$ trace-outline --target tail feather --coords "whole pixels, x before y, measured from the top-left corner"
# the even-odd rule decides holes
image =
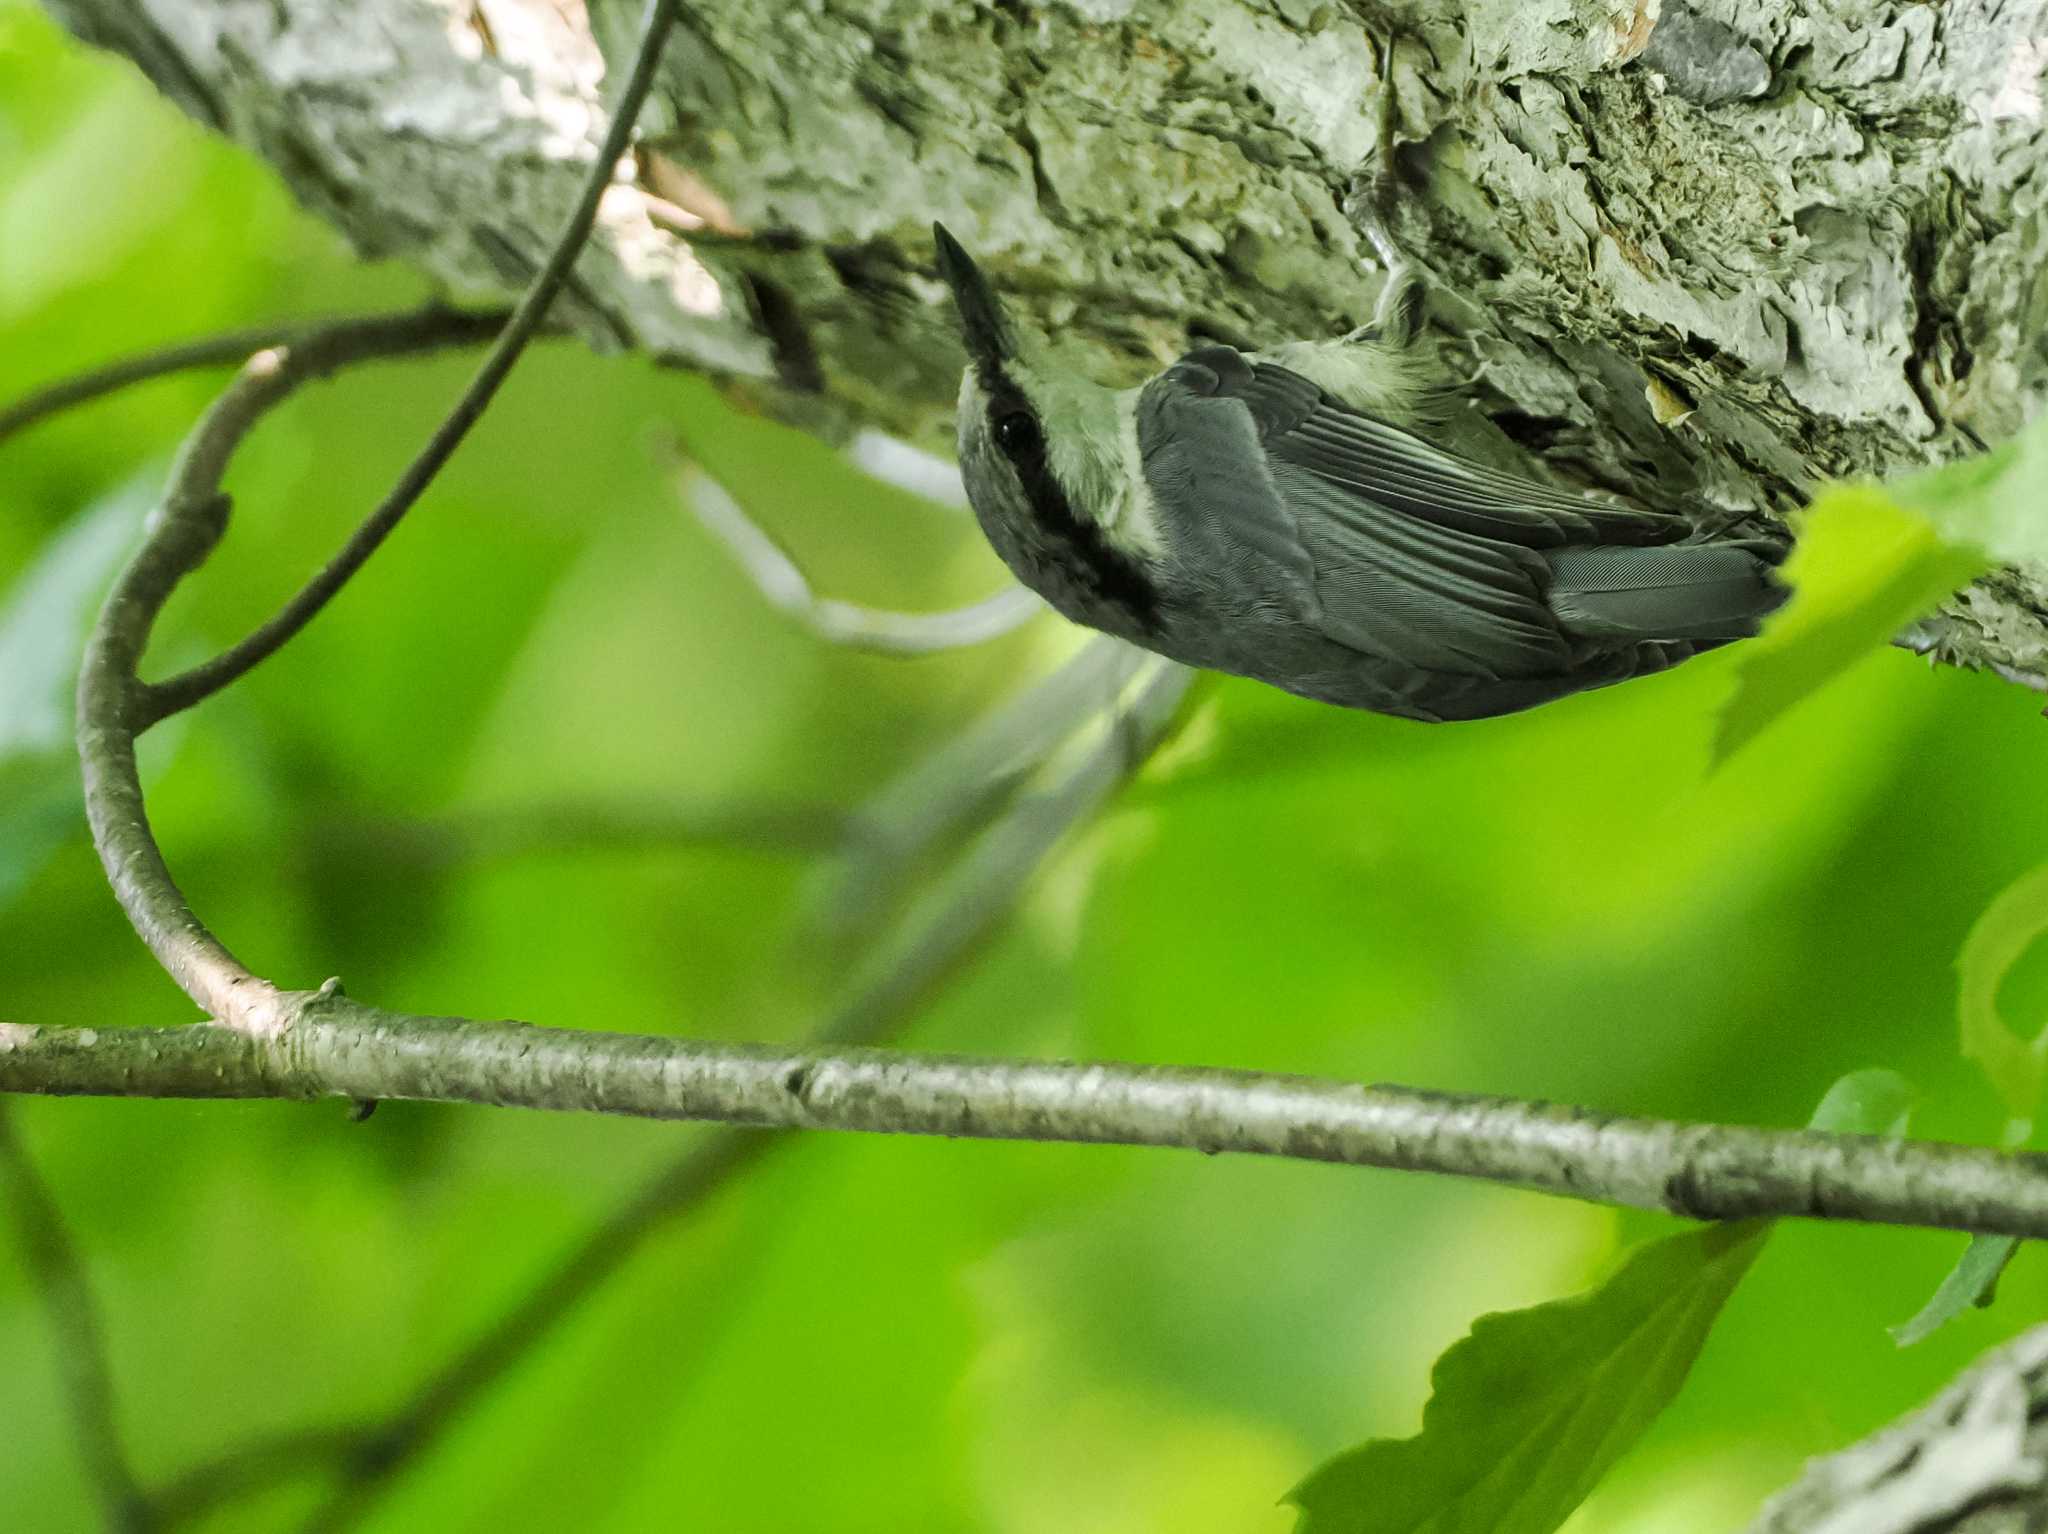
[[[1789,594],[1772,569],[1783,552],[1774,545],[1741,543],[1568,547],[1548,555],[1552,578],[1547,601],[1563,629],[1577,638],[1617,641],[1682,640],[1712,643],[1754,635],[1763,621]]]

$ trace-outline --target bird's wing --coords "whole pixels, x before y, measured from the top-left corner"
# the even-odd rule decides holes
[[[1460,532],[1539,548],[1588,543],[1652,544],[1675,540],[1688,530],[1681,519],[1601,500],[1483,464],[1449,451],[1344,402],[1302,374],[1272,362],[1254,362],[1230,352],[1237,366],[1217,368],[1218,394],[1240,400],[1249,411],[1268,453],[1381,505]],[[1194,355],[1209,360],[1221,348]]]
[[[1153,494],[1172,510],[1167,520],[1194,559],[1213,563],[1278,548],[1299,613],[1329,638],[1352,649],[1431,670],[1481,677],[1526,677],[1554,673],[1570,665],[1571,645],[1546,599],[1551,573],[1541,550],[1576,544],[1660,542],[1684,530],[1677,520],[1605,505],[1472,463],[1338,403],[1301,374],[1217,346],[1192,353],[1147,386],[1140,408],[1140,441]]]

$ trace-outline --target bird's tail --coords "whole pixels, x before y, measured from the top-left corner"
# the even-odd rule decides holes
[[[1546,556],[1553,576],[1547,600],[1562,627],[1577,638],[1624,643],[1657,640],[1681,640],[1709,644],[1755,635],[1762,620],[1790,594],[1773,570],[1786,554],[1784,545],[1765,539],[1660,545],[1567,547]]]

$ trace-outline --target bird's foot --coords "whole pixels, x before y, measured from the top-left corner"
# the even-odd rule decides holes
[[[1384,274],[1372,321],[1346,338],[1406,346],[1419,326],[1425,294],[1424,275],[1408,257],[1391,230],[1402,195],[1397,158],[1399,111],[1392,64],[1401,36],[1391,32],[1379,47],[1376,143],[1370,161],[1354,175],[1342,204],[1343,212],[1372,246]]]

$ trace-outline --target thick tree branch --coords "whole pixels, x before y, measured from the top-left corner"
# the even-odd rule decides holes
[[[1252,1074],[830,1055],[404,1016],[350,1002],[331,986],[317,993],[282,991],[243,968],[183,902],[149,829],[135,767],[136,665],[157,611],[179,579],[207,555],[222,526],[216,484],[247,410],[217,407],[185,451],[162,517],[116,584],[90,639],[79,691],[79,736],[93,836],[117,896],[160,961],[225,1031],[68,1033],[14,1028],[0,1035],[0,1089],[178,1095],[395,1097],[612,1112],[757,1125],[1173,1145],[1458,1173],[1609,1202],[1707,1217],[1801,1213],[2018,1234],[2048,1234],[2048,1182],[2039,1163],[1961,1147],[1883,1145],[1797,1133],[1613,1120],[1546,1107]],[[267,353],[226,398],[270,388],[281,364]]]
[[[926,230],[935,215],[965,234],[1023,314],[1070,343],[1080,365],[1127,380],[1202,337],[1266,343],[1339,334],[1371,314],[1382,269],[1358,192],[1392,175],[1394,243],[1432,279],[1425,338],[1519,447],[1582,479],[1706,519],[1794,506],[1820,475],[1898,472],[2003,439],[2041,408],[2048,381],[2031,295],[2048,244],[2041,50],[2048,0],[1973,0],[1873,8],[1857,0],[1759,6],[1743,0],[1399,0],[1373,7],[1167,0],[962,6],[931,0],[822,0],[807,8],[693,0],[656,85],[632,185],[616,186],[576,296],[581,329],[735,379],[816,427],[843,434],[867,422],[936,445],[958,383],[959,349],[931,278]],[[297,193],[367,250],[402,256],[462,291],[523,286],[594,153],[599,50],[627,59],[635,7],[622,0],[486,0],[488,37],[414,0],[47,0],[79,33],[131,56],[186,110],[267,156]],[[2038,572],[2000,572],[1952,603],[1931,636],[1941,659],[2048,673],[2048,588]]]
[[[1799,1481],[1772,1499],[1747,1534],[2034,1534],[2048,1526],[2048,1327],[2038,1327],[1979,1360],[1931,1403],[1845,1450],[1811,1463]]]

